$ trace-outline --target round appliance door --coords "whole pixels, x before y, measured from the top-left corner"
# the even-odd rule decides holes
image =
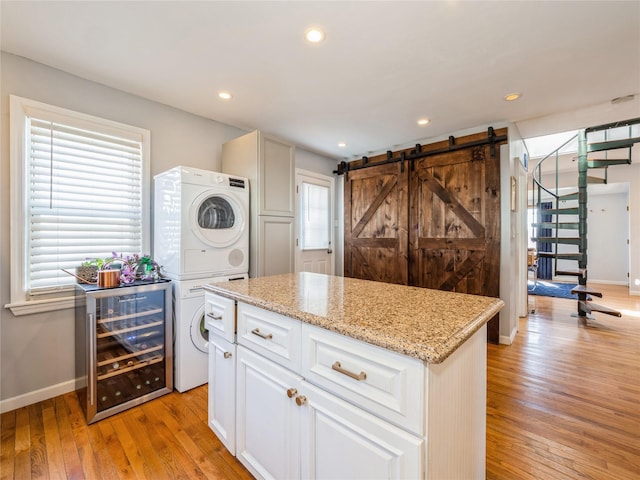
[[[190,228],[199,240],[207,245],[220,248],[232,245],[240,238],[246,227],[246,218],[238,202],[232,196],[222,193],[205,192],[196,198],[190,207],[189,218]]]
[[[208,353],[209,332],[205,327],[205,310],[203,304],[195,313],[191,321],[190,330],[190,335],[193,345],[200,351],[204,353]]]

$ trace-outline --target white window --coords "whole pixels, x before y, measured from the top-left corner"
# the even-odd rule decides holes
[[[75,278],[63,271],[72,271],[88,258],[110,257],[113,252],[124,254],[149,253],[148,174],[149,131],[51,106],[11,95],[11,183],[13,188],[11,198],[11,308],[14,314],[33,313],[72,306],[72,298]]]
[[[327,186],[304,182],[302,182],[301,201],[301,222],[300,247],[302,250],[321,249],[328,249],[330,245],[330,238],[331,232],[330,223],[331,219],[330,202],[330,188]]]

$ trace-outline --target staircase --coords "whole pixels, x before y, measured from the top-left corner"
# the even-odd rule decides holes
[[[630,120],[597,126],[581,130],[577,134],[537,163],[533,171],[533,203],[537,208],[538,221],[532,224],[539,234],[531,239],[538,243],[538,258],[553,258],[553,271],[555,275],[577,277],[579,283],[571,292],[578,295],[577,316],[585,320],[593,311],[620,317],[621,313],[608,307],[596,304],[586,298],[592,297],[602,297],[601,293],[588,286],[587,221],[587,185],[593,183],[608,183],[608,168],[619,165],[630,164],[633,144],[640,143],[640,129],[635,125],[640,125],[640,117]],[[578,145],[577,168],[577,183],[576,191],[565,194],[559,194],[559,161],[563,148],[577,140]],[[549,162],[555,158],[555,186],[543,185],[542,165]],[[562,260],[577,263],[574,269],[558,268],[558,262]],[[574,201],[578,204],[569,208],[561,208],[561,203]],[[551,201],[551,208],[543,209],[543,196],[545,202]],[[551,217],[551,221],[541,221],[543,214],[547,217]],[[547,230],[550,234],[540,235],[541,230]],[[606,252],[595,252],[594,255],[604,255]]]

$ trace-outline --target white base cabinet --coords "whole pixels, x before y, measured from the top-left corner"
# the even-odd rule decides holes
[[[208,421],[211,428],[226,448],[235,456],[236,438],[236,421],[236,357],[237,346],[209,332],[208,385],[209,392],[208,401]]]
[[[423,445],[422,439],[396,427],[381,419],[306,382],[302,382],[301,390],[306,398],[306,402],[300,410],[301,416],[300,442],[301,456],[301,478],[308,479],[416,479],[423,478],[422,469]]]
[[[486,327],[482,328],[441,364],[429,364],[256,307],[238,303],[237,309],[214,307],[214,317],[224,310],[223,319],[232,312],[237,318],[237,346],[214,335],[210,339],[209,424],[227,448],[258,479],[484,479],[485,470]],[[219,297],[207,291],[207,305],[218,305]]]
[[[299,424],[299,409],[295,402],[296,393],[302,377],[239,345],[238,349],[237,378],[237,439],[236,456],[256,478],[273,479],[292,479],[299,478],[299,467],[300,461],[298,452],[300,431]]]

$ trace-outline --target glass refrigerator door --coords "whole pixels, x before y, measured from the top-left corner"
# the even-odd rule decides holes
[[[165,314],[165,300],[166,290],[158,290],[96,298],[95,331],[95,384],[97,413],[103,411],[166,387]]]

